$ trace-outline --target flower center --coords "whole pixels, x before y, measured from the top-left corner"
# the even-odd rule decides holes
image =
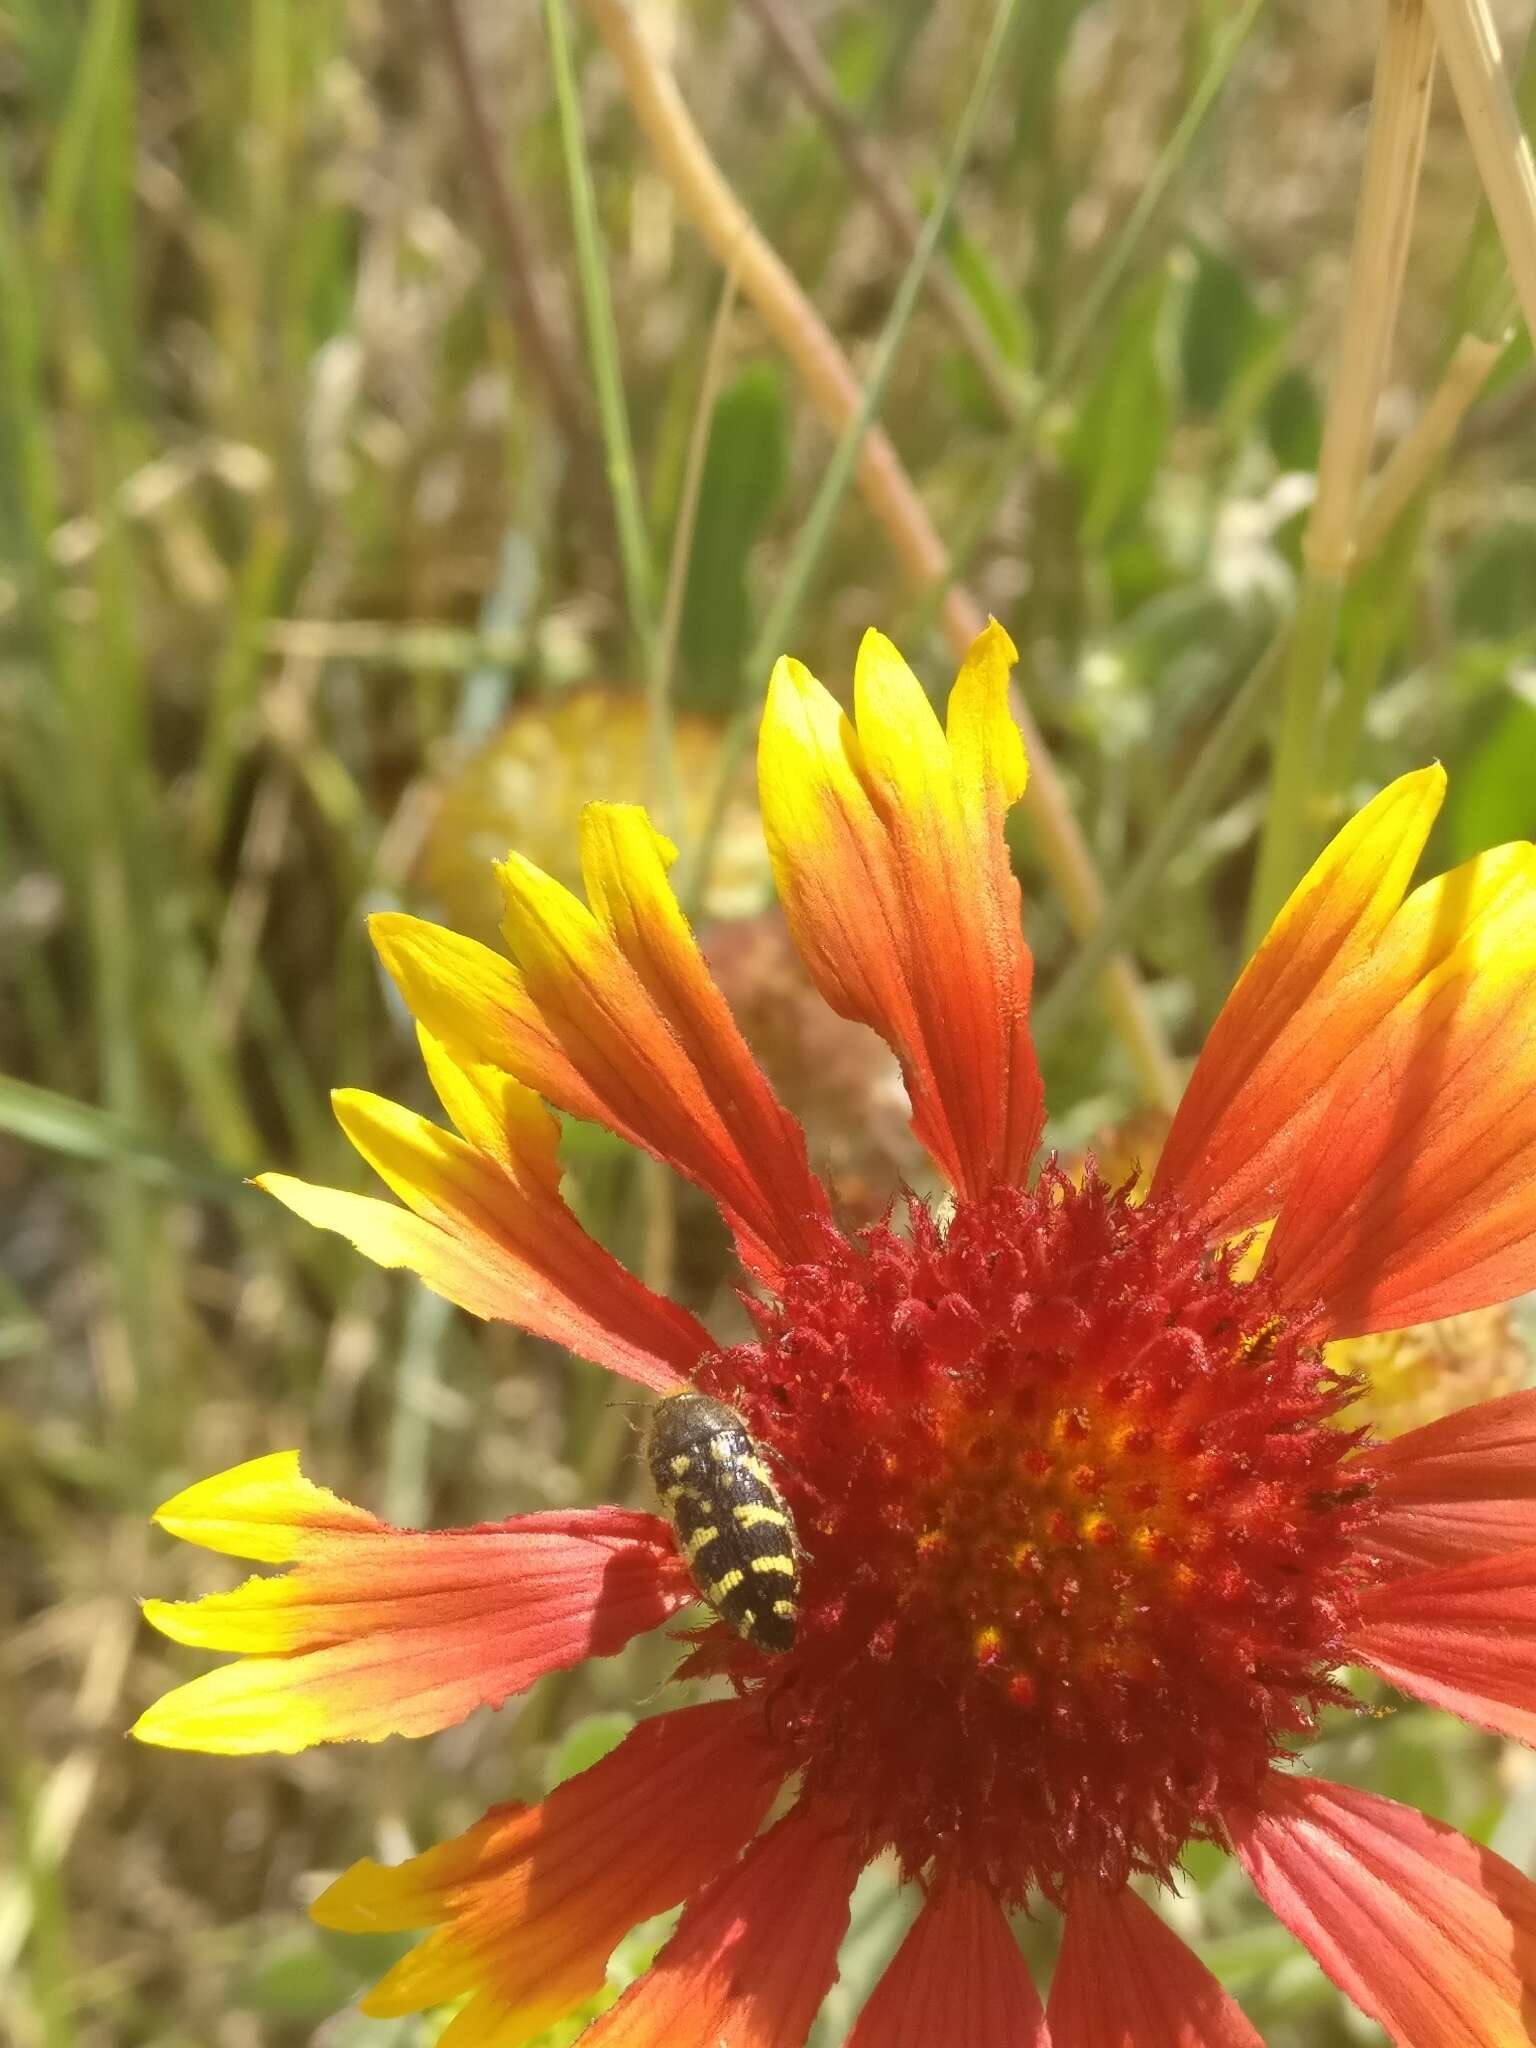
[[[1191,1838],[1221,1839],[1224,1813],[1253,1796],[1272,1761],[1312,1733],[1320,1707],[1341,1697],[1332,1681],[1358,1582],[1356,1533],[1369,1508],[1367,1490],[1340,1468],[1359,1439],[1329,1423],[1354,1390],[1274,1307],[1264,1282],[1234,1279],[1234,1254],[1209,1250],[1171,1204],[1137,1206],[1089,1173],[1081,1189],[1049,1166],[1033,1193],[1009,1188],[958,1206],[945,1228],[914,1202],[907,1235],[877,1225],[787,1275],[779,1302],[753,1305],[761,1340],[708,1356],[698,1383],[739,1407],[774,1459],[805,1550],[796,1648],[771,1658],[711,1628],[689,1668],[725,1674],[762,1702],[768,1728],[811,1795],[842,1808],[868,1854],[893,1846],[909,1875],[955,1853],[1012,1901],[1085,1875],[1115,1884],[1136,1870],[1167,1876]]]

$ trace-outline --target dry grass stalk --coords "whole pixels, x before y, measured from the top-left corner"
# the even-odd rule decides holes
[[[1319,457],[1316,493],[1304,543],[1308,569],[1318,578],[1341,579],[1349,569],[1358,506],[1374,439],[1378,405],[1387,375],[1417,199],[1436,52],[1435,31],[1423,0],[1391,0],[1378,56],[1365,164],[1355,223],[1346,301]]]
[[[587,0],[587,7],[622,75],[631,107],[687,215],[789,356],[813,401],[835,432],[859,409],[860,388],[848,360],[785,264],[759,232],[714,161],[673,81],[651,52],[625,0]],[[1031,778],[1023,803],[1044,859],[1076,929],[1085,934],[1101,919],[1105,890],[1053,757],[1017,692],[1012,705],[1030,754]],[[859,485],[916,588],[923,591],[944,579],[947,551],[887,435],[875,425],[866,435],[858,460]],[[1144,1098],[1169,1107],[1177,1099],[1179,1079],[1132,963],[1122,955],[1108,964],[1104,978],[1106,1007],[1134,1063]],[[973,596],[951,585],[941,611],[946,638],[958,655],[986,622]]]
[[[1536,167],[1503,62],[1489,0],[1430,0],[1446,63],[1478,170],[1496,223],[1529,332],[1536,337]]]

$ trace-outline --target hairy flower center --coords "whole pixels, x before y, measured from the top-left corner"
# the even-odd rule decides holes
[[[1086,1875],[1115,1883],[1137,1869],[1167,1875],[1190,1838],[1221,1838],[1224,1812],[1252,1797],[1275,1757],[1308,1735],[1326,1701],[1356,1588],[1356,1534],[1369,1500],[1340,1468],[1356,1440],[1329,1422],[1352,1391],[1274,1308],[1263,1282],[1242,1283],[1169,1205],[1135,1207],[1091,1174],[1080,1189],[1050,1167],[1033,1193],[1007,1189],[958,1207],[945,1228],[915,1204],[906,1235],[881,1225],[788,1274],[780,1301],[755,1309],[762,1337],[704,1360],[700,1385],[739,1406],[773,1457],[804,1548],[800,1623],[793,1652],[767,1657],[714,1628],[703,1638],[691,1668],[725,1673],[762,1702],[768,1728],[813,1795],[841,1807],[869,1853],[894,1846],[909,1873],[955,1854],[1012,1900]]]

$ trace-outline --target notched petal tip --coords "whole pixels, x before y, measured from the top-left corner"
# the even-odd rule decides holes
[[[584,855],[591,841],[606,835],[621,844],[636,839],[656,852],[664,871],[670,871],[680,855],[678,847],[655,823],[646,807],[640,804],[593,800],[582,805],[579,815],[579,835]]]
[[[169,1534],[207,1549],[260,1562],[285,1563],[294,1557],[302,1531],[320,1528],[336,1530],[377,1529],[376,1517],[304,1477],[296,1449],[266,1454],[191,1484],[155,1509],[152,1519]]]

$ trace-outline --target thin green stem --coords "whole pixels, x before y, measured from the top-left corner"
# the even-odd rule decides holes
[[[623,386],[618,338],[589,161],[581,121],[567,0],[545,0],[545,13],[580,286],[608,478],[614,507],[630,622],[647,676],[653,672],[656,656],[656,581],[636,469]]]
[[[1106,308],[1131,265],[1143,239],[1225,85],[1264,4],[1264,0],[1247,0],[1227,29],[1124,223],[1112,242],[1063,331],[1051,361],[999,448],[989,481],[980,487],[971,513],[952,543],[943,575],[924,592],[907,631],[925,631],[947,592],[964,575],[992,529],[1004,500],[1034,448],[1041,418],[1064,390],[1086,347],[1100,328]]]
[[[974,147],[1008,38],[1018,16],[1020,0],[1000,0],[934,198],[876,344],[857,405],[843,427],[769,611],[744,664],[749,688],[724,735],[705,825],[687,866],[682,893],[691,909],[702,897],[737,774],[760,708],[756,688],[789,639],[835,521],[854,480],[857,461],[868,430],[879,414],[910,319],[945,231]]]
[[[1111,898],[1102,917],[1032,1014],[1031,1029],[1037,1049],[1043,1057],[1072,1020],[1114,951],[1125,940],[1199,821],[1207,815],[1260,735],[1283,664],[1284,632],[1276,635],[1211,730],[1191,767],[1179,778],[1163,817],[1124,882]]]
[[[1282,714],[1265,825],[1250,901],[1245,935],[1248,954],[1256,947],[1303,869],[1317,834],[1318,769],[1321,755],[1321,706],[1333,655],[1344,588],[1343,579],[1304,573],[1285,664]]]
[[[655,662],[647,684],[652,806],[664,830],[675,837],[681,826],[673,743],[673,682],[682,619],[716,402],[723,379],[731,321],[738,293],[733,272],[724,281],[706,350],[697,394],[675,524]]]

